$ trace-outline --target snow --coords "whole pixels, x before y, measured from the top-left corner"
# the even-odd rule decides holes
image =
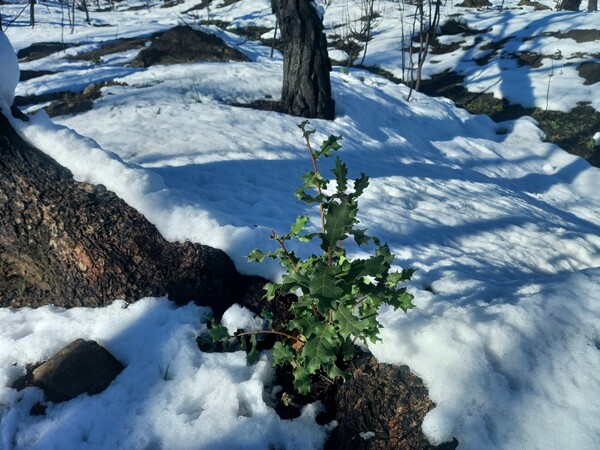
[[[14,99],[15,89],[19,80],[19,67],[17,58],[13,48],[9,40],[4,33],[0,29],[0,61],[2,61],[2,66],[0,70],[0,107],[4,112],[9,111]]]
[[[433,444],[457,438],[460,449],[597,449],[600,436],[600,384],[600,173],[586,162],[546,142],[535,121],[527,117],[499,124],[456,108],[451,101],[417,94],[407,103],[408,88],[362,70],[334,71],[331,76],[337,111],[336,121],[313,120],[315,144],[330,134],[343,135],[341,154],[353,178],[365,171],[372,183],[361,198],[359,218],[370,233],[389,243],[399,267],[419,268],[409,286],[418,307],[406,313],[382,309],[383,342],[369,347],[379,361],[407,365],[424,381],[436,406],[427,416],[422,429]],[[282,58],[269,59],[270,49],[223,31],[218,34],[252,58],[250,63],[204,63],[134,69],[122,66],[135,52],[105,57],[99,64],[64,59],[103,40],[144,35],[175,25],[191,1],[166,9],[93,13],[94,20],[110,27],[90,27],[78,22],[74,35],[64,34],[65,41],[85,44],[36,61],[21,63],[23,69],[60,72],[18,84],[17,94],[80,89],[88,83],[113,78],[125,84],[106,87],[90,112],[50,119],[41,111],[27,123],[14,122],[23,136],[73,172],[76,179],[106,186],[152,221],[168,240],[191,240],[225,250],[241,272],[277,278],[282,270],[273,264],[250,264],[245,257],[252,248],[272,249],[269,228],[285,232],[298,214],[309,213],[315,229],[319,214],[297,202],[292,194],[310,165],[295,117],[231,106],[280,95]],[[194,340],[203,330],[208,310],[193,305],[177,308],[166,300],[146,298],[130,305],[118,300],[104,308],[0,309],[0,448],[120,448],[209,449],[321,448],[329,429],[314,422],[320,404],[308,405],[299,419],[282,421],[268,404],[274,388],[268,352],[255,367],[246,365],[244,353],[200,353]],[[586,45],[553,38],[548,32],[593,27],[598,14],[509,10],[462,11],[464,21],[498,39],[538,35],[540,40],[521,40],[519,49],[542,46],[546,55],[559,50],[570,58],[538,69],[517,67],[504,57],[481,67],[471,61],[484,53],[479,47],[446,55],[430,55],[441,62],[426,67],[428,74],[450,65],[465,74],[467,87],[534,105],[567,110],[586,98],[597,109],[600,83],[584,87],[571,64]],[[17,392],[9,387],[29,363],[43,360],[78,337],[97,340],[128,366],[105,392],[48,407],[46,417],[29,416],[30,407],[43,398],[36,388]],[[382,1],[388,15],[369,47],[368,62],[398,73],[398,26],[391,26],[398,4]],[[232,27],[275,24],[268,1],[242,0],[222,8],[211,8],[211,18],[232,21]],[[17,50],[39,39],[61,41],[60,10],[50,5],[33,31],[23,25],[8,27],[7,34]],[[223,315],[228,330],[261,328],[261,320],[237,304]],[[14,52],[0,36],[1,87],[12,84]],[[345,2],[335,1],[325,9],[325,25],[340,21]],[[3,5],[3,14],[18,12],[18,5]],[[348,249],[353,256],[363,256],[359,248]],[[554,71],[547,97],[549,69]],[[12,99],[13,86],[1,99]]]
[[[77,308],[66,310],[51,306],[34,309],[0,309],[0,321],[3,325],[0,337],[0,353],[2,397],[0,448],[59,449],[97,448],[240,449],[266,448],[267,443],[296,449],[315,448],[323,442],[326,431],[315,425],[316,406],[308,406],[298,420],[282,421],[263,399],[264,385],[269,383],[273,370],[265,354],[255,366],[249,367],[242,352],[223,354],[199,353],[195,338],[204,327],[203,322],[209,310],[191,305],[178,308],[165,299],[147,298],[133,304],[117,301],[107,307],[95,309]],[[46,359],[77,336],[96,340],[127,366],[110,388],[95,396],[82,395],[68,402],[51,406],[45,418],[30,416],[29,409],[42,398],[41,391],[30,387],[19,393],[4,387],[9,379],[14,379],[26,362]]]

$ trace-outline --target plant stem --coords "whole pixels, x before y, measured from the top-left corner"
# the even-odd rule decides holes
[[[247,332],[237,333],[236,332],[235,337],[246,336],[246,335],[269,334],[274,334],[282,336],[287,338],[292,339],[303,344],[306,342],[300,338],[283,332],[272,330],[261,330],[259,331]]]
[[[318,168],[317,163],[310,141],[309,135],[305,133],[304,138],[305,136],[305,141],[313,164],[314,174],[316,175],[318,172]],[[319,200],[322,232],[325,233],[325,223],[324,210],[323,201]],[[320,184],[317,180],[315,183],[319,197],[321,194],[321,189]]]
[[[288,259],[292,265],[293,268],[296,273],[300,273],[298,268],[294,262],[291,256],[287,250],[284,244],[281,240],[279,236],[277,235],[273,229],[270,229],[271,233],[274,239],[278,242]]]

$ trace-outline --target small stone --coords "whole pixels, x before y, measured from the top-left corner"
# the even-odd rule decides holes
[[[105,390],[122,370],[124,366],[112,355],[96,342],[92,340],[86,341],[82,339],[78,339],[66,346],[50,359],[33,370],[33,385],[42,388],[48,400],[56,403],[66,401],[85,393],[92,395],[97,394]]]

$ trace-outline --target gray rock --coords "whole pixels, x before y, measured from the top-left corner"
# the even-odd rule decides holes
[[[104,391],[125,367],[110,353],[96,342],[92,340],[86,341],[82,339],[77,339],[62,349],[50,359],[33,370],[33,385],[43,389],[48,400],[56,403],[66,401],[85,393],[92,395]]]

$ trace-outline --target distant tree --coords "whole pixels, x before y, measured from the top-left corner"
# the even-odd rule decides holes
[[[33,28],[35,25],[35,6],[36,0],[29,0],[30,12],[30,26]]]
[[[327,50],[327,42],[324,34],[322,21],[312,2],[308,0],[272,0],[272,9],[276,16],[280,27],[283,46],[284,60],[284,71],[282,93],[282,112],[302,117],[313,118],[333,119],[335,115],[335,103],[331,94],[330,70],[331,66]]]
[[[559,10],[574,11],[578,11],[580,8],[582,0],[560,0],[558,4],[557,5],[557,9]]]
[[[588,8],[587,6],[588,11],[597,11],[598,9],[598,0],[588,0]]]

